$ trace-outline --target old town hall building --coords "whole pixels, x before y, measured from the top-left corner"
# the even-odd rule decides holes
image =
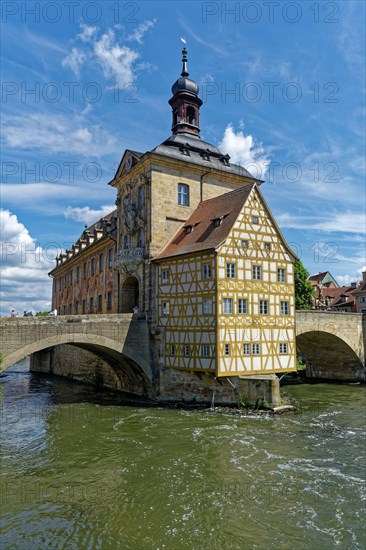
[[[183,48],[183,71],[173,86],[169,103],[172,109],[172,135],[157,147],[144,153],[126,149],[113,180],[109,183],[117,192],[116,211],[85,230],[73,247],[57,258],[57,265],[51,272],[54,282],[52,303],[60,315],[86,315],[102,313],[133,313],[145,317],[152,335],[160,334],[157,357],[161,368],[222,377],[275,373],[295,370],[295,348],[294,255],[287,245],[260,191],[261,181],[255,178],[244,167],[230,163],[230,157],[200,138],[200,108],[199,87],[189,76],[187,69],[187,54]]]

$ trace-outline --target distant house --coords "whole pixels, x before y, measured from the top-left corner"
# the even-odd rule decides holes
[[[310,276],[308,280],[314,287],[318,284],[322,284],[324,286],[328,288],[337,288],[340,286],[335,279],[328,270],[325,272],[319,272],[318,274]]]
[[[322,302],[333,309],[338,311],[358,313],[366,313],[366,270],[362,274],[363,279],[360,283],[354,282],[347,286],[340,286],[334,278],[329,272],[322,272],[309,277],[309,281],[315,288],[315,297],[318,304],[322,293]]]

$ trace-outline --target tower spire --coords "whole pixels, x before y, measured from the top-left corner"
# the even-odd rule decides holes
[[[199,125],[199,111],[202,101],[198,96],[199,88],[198,84],[189,77],[187,65],[187,56],[186,41],[182,38],[184,45],[182,52],[182,63],[183,65],[181,75],[172,87],[173,97],[168,101],[172,108],[173,121],[172,122],[172,130],[173,134],[183,133],[193,135],[199,137],[200,130]]]

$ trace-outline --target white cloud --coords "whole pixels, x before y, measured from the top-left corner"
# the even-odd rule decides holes
[[[71,153],[76,155],[101,157],[110,154],[114,154],[120,151],[115,137],[110,134],[99,125],[91,125],[87,127],[80,117],[70,117],[62,114],[52,115],[45,113],[29,113],[26,118],[21,115],[15,115],[3,116],[3,123],[6,127],[6,132],[3,132],[3,139],[6,145],[13,148],[34,150],[38,149],[52,153]]]
[[[85,207],[73,207],[69,206],[64,213],[66,219],[71,219],[75,221],[86,223],[88,225],[90,225],[111,212],[116,208],[112,205],[104,205],[97,209],[93,209],[87,206]]]
[[[68,66],[79,78],[81,67],[87,64],[92,65],[95,71],[95,65],[99,65],[106,79],[111,79],[121,87],[134,82],[136,78],[136,73],[142,70],[151,70],[155,68],[148,63],[144,62],[136,63],[140,56],[138,52],[117,39],[115,31],[110,28],[104,33],[98,36],[98,28],[81,24],[82,32],[76,35],[75,41],[79,41],[80,45],[74,46],[62,61],[63,66]],[[144,34],[155,25],[156,19],[144,21],[124,40],[133,41],[141,45]]]
[[[366,265],[364,265],[364,266],[356,270],[353,274],[349,275],[350,274],[344,275],[339,275],[335,276],[336,279],[340,286],[349,286],[354,282],[358,282],[362,281],[363,276],[362,273],[366,271]]]
[[[149,20],[142,22],[128,38],[128,40],[135,41],[139,43],[140,44],[142,43],[142,39],[144,35],[150,28],[154,27],[155,23],[156,23],[156,19],[152,20]]]
[[[78,78],[80,75],[80,70],[82,66],[85,62],[87,58],[86,54],[81,50],[79,48],[73,47],[71,51],[62,61],[62,66],[66,67],[70,67],[74,73]]]
[[[298,216],[288,213],[279,214],[276,219],[280,227],[283,227],[295,229],[304,229],[328,232],[355,233],[359,234],[366,233],[365,220],[365,215],[362,213],[347,211],[349,212],[337,212],[327,211],[326,216],[319,217],[313,216]]]
[[[49,310],[51,306],[50,302],[51,294],[51,282],[47,274],[54,265],[55,245],[42,247],[32,238],[24,224],[18,221],[17,216],[6,210],[0,210],[1,243],[1,254],[2,258],[0,274],[1,278],[2,300],[1,316],[9,315],[10,309],[14,308],[21,313],[25,310],[31,310],[35,312],[41,309]],[[49,299],[44,298],[49,295]]]
[[[223,138],[219,144],[219,149],[224,153],[228,153],[231,158],[231,162],[238,164],[244,167],[255,177],[262,180],[270,163],[266,153],[261,143],[256,143],[254,139],[251,135],[245,135],[241,128],[243,125],[241,121],[239,124],[239,130],[236,132],[232,124],[228,124],[224,132]]]

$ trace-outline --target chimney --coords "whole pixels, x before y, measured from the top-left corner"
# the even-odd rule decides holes
[[[362,272],[362,281],[365,282],[366,282],[366,270]]]

